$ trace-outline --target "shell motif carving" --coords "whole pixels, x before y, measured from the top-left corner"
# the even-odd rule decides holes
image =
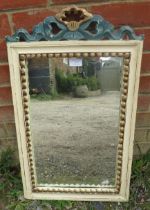
[[[56,14],[56,18],[59,19],[57,20],[63,23],[67,26],[70,31],[75,31],[79,28],[80,24],[81,24],[92,18],[93,15],[85,10],[86,9],[75,7],[77,6],[72,6],[74,7],[69,7],[62,10],[60,13]]]

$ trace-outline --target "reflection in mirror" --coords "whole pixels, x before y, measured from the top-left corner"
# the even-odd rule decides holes
[[[68,185],[73,184],[92,185],[104,185],[106,186],[115,184],[115,173],[117,149],[118,140],[119,122],[120,91],[123,59],[119,57],[95,57],[79,58],[75,57],[67,58],[42,58],[36,58],[28,59],[30,103],[30,116],[33,147],[34,147],[35,164],[38,184],[47,184],[52,185],[63,184]]]

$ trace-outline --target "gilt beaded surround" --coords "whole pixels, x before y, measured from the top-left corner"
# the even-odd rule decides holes
[[[22,101],[24,109],[24,114],[26,133],[26,142],[28,154],[28,159],[30,168],[30,172],[32,187],[33,192],[82,192],[113,193],[118,193],[120,189],[121,181],[122,158],[123,152],[124,129],[125,123],[126,102],[128,91],[128,81],[129,69],[130,57],[130,53],[115,52],[101,53],[83,53],[77,52],[79,53],[63,53],[57,54],[59,53],[43,54],[34,54],[20,55],[20,74],[22,87],[22,91],[23,101]],[[116,174],[116,178],[115,187],[111,188],[102,188],[106,186],[100,186],[100,187],[96,185],[92,185],[90,189],[86,188],[83,187],[79,189],[75,188],[76,187],[83,186],[81,185],[74,185],[70,185],[70,187],[61,188],[63,187],[57,188],[53,188],[37,187],[35,172],[35,167],[33,157],[33,151],[32,146],[30,125],[29,108],[28,91],[27,86],[28,86],[27,82],[27,78],[26,74],[27,74],[25,67],[26,67],[26,61],[28,58],[41,57],[45,57],[49,58],[54,57],[71,57],[69,56],[85,57],[90,56],[94,57],[92,56],[119,57],[123,57],[123,79],[122,88],[121,86],[122,91],[120,109],[120,116],[119,137],[117,153]],[[90,185],[86,185],[86,187],[90,187]]]

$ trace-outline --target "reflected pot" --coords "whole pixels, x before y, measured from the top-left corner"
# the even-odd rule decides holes
[[[80,85],[76,87],[75,88],[75,92],[74,93],[76,97],[78,97],[83,98],[88,97],[88,89],[87,85]]]

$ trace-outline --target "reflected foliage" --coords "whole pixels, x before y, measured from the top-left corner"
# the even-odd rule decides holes
[[[78,75],[67,74],[69,75],[65,76],[63,72],[63,71],[57,69],[56,71],[56,75],[57,89],[59,93],[67,93],[71,92],[75,90],[75,87],[82,85],[87,85],[88,89],[91,90],[98,90],[100,87],[100,83],[97,78],[93,76],[84,78]]]

